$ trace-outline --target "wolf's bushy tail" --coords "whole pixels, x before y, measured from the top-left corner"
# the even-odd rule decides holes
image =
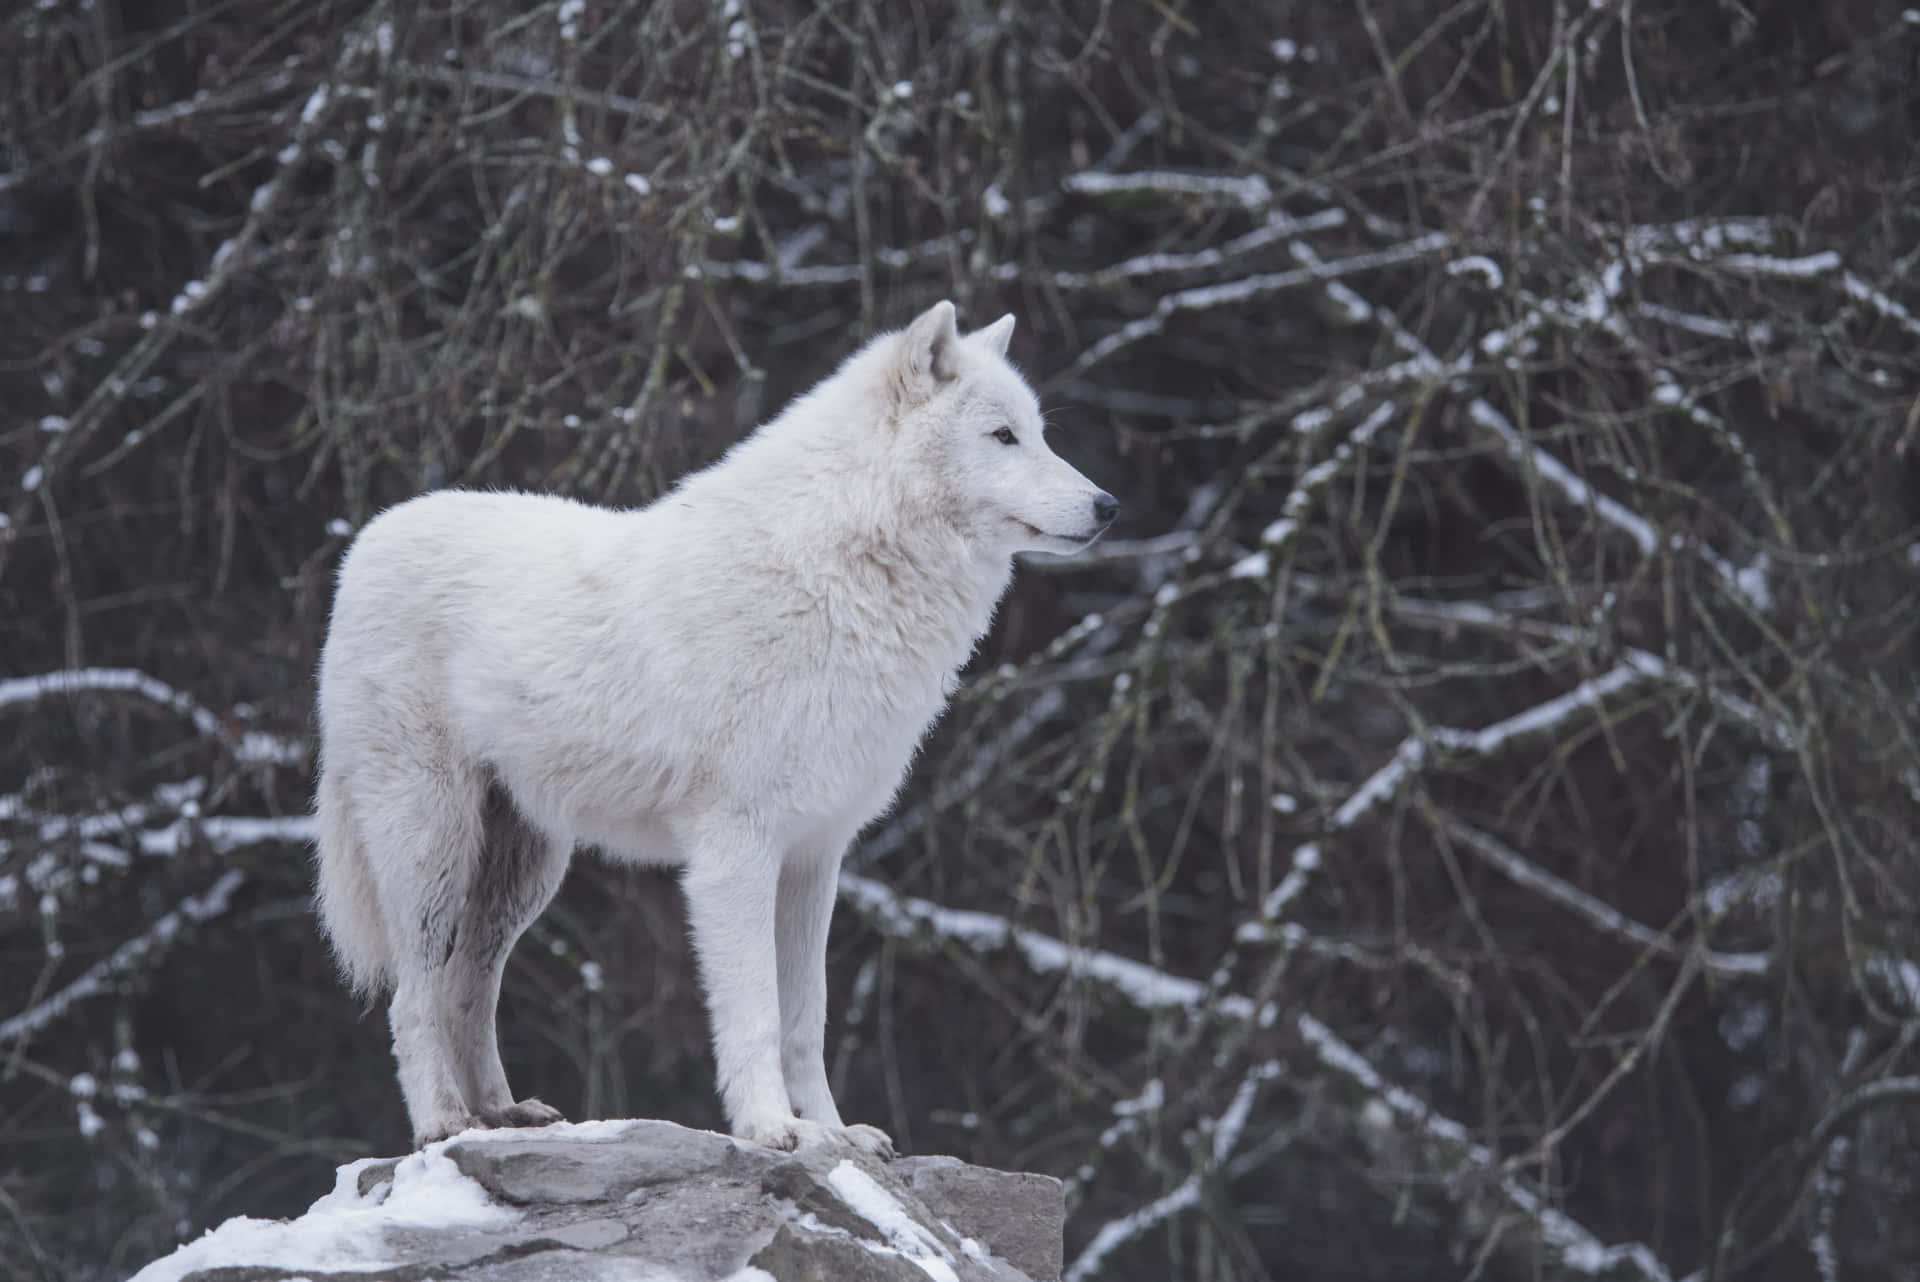
[[[323,761],[315,803],[317,824],[317,904],[320,920],[340,966],[355,992],[368,998],[390,987],[393,977],[392,952],[369,858],[360,837],[343,775],[327,768]]]

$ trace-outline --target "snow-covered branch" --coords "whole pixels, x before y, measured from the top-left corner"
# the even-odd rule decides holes
[[[987,912],[950,908],[895,892],[881,883],[857,874],[842,872],[839,894],[879,931],[900,939],[924,938],[943,944],[963,946],[979,954],[1012,949],[1036,974],[1061,976],[1096,985],[1146,1013],[1196,1008],[1207,994],[1205,983],[1169,975],[1150,966],[1109,952],[1070,945],[1044,933],[1013,925],[1006,917]],[[1230,997],[1218,1006],[1217,1013],[1231,1020],[1250,1017],[1253,1006],[1243,997]]]
[[[1196,1170],[1166,1193],[1125,1216],[1104,1224],[1064,1273],[1065,1282],[1077,1282],[1098,1275],[1114,1251],[1168,1219],[1199,1204],[1203,1190],[1204,1174]]]
[[[1443,626],[1483,629],[1519,638],[1543,640],[1570,647],[1604,649],[1601,638],[1589,629],[1513,615],[1476,601],[1438,601],[1407,596],[1394,598],[1388,606],[1399,618]],[[1620,661],[1636,669],[1651,680],[1703,696],[1724,716],[1758,735],[1769,746],[1781,751],[1794,751],[1800,737],[1783,713],[1770,713],[1645,650],[1625,646],[1613,648]]]
[[[1462,386],[1476,351],[1510,366],[1534,330],[1550,323],[1576,330],[1591,324],[1634,348],[1620,304],[1629,270],[1665,246],[1680,246],[1692,261],[1710,258],[1726,245],[1766,243],[1772,231],[1760,221],[1727,220],[1703,225],[1683,224],[1635,229],[1625,240],[1638,248],[1581,277],[1569,298],[1540,298],[1525,290],[1516,291],[1528,310],[1513,324],[1484,334],[1451,366],[1438,360],[1427,344],[1402,325],[1391,310],[1371,303],[1341,281],[1328,282],[1325,295],[1351,323],[1375,320],[1409,359],[1399,365],[1367,371],[1351,381],[1343,396],[1378,394],[1405,382],[1444,377]],[[1468,401],[1467,420],[1491,438],[1520,476],[1537,479],[1568,505],[1587,511],[1650,557],[1659,549],[1659,539],[1651,521],[1587,483],[1550,452],[1529,442],[1511,420],[1482,395]],[[1747,447],[1718,416],[1704,409],[1665,366],[1649,363],[1656,404],[1673,407],[1709,431],[1735,458],[1771,517],[1777,533],[1784,533],[1784,520]],[[1769,604],[1764,575],[1737,569],[1703,545],[1700,555],[1731,593],[1762,610]],[[1320,256],[1306,240],[1296,239],[1288,247],[1295,258],[1312,269],[1325,266]],[[1475,270],[1496,286],[1504,282],[1498,267],[1488,260],[1460,259],[1449,270],[1471,262],[1487,264]]]
[[[1412,1132],[1421,1164],[1445,1176],[1444,1185],[1459,1201],[1472,1205],[1491,1189],[1505,1214],[1528,1226],[1524,1234],[1564,1270],[1594,1277],[1619,1274],[1652,1282],[1671,1282],[1671,1276],[1650,1249],[1638,1243],[1609,1246],[1505,1170],[1492,1150],[1472,1141],[1467,1128],[1432,1109],[1402,1088],[1387,1084],[1364,1058],[1317,1019],[1303,1013],[1294,1018],[1301,1038],[1323,1068],[1331,1070],[1362,1093],[1351,1113],[1377,1149],[1395,1132]],[[1231,1021],[1270,1017],[1242,995],[1226,994],[1203,1006],[1208,987],[1109,953],[1077,948],[984,911],[951,909],[898,893],[867,879],[843,873],[840,892],[873,926],[898,939],[923,939],[976,952],[1011,950],[1038,974],[1070,973],[1096,983],[1146,1013],[1183,1009]],[[1104,1226],[1073,1267],[1090,1277],[1113,1249],[1154,1225],[1198,1203],[1203,1175],[1196,1173],[1164,1195],[1126,1217]],[[1222,1114],[1228,1153],[1237,1142],[1253,1100],[1248,1082],[1264,1081],[1279,1070],[1263,1066],[1251,1072],[1241,1088],[1247,1102]],[[1222,1152],[1219,1129],[1212,1150]]]
[[[1439,1179],[1487,1230],[1501,1234],[1500,1243],[1509,1252],[1523,1245],[1533,1248],[1533,1267],[1543,1263],[1569,1273],[1600,1278],[1628,1278],[1651,1282],[1673,1282],[1669,1271],[1651,1249],[1640,1242],[1604,1245],[1592,1232],[1505,1171],[1492,1151],[1472,1139],[1466,1127],[1438,1113],[1403,1088],[1388,1084],[1358,1052],[1313,1017],[1302,1014],[1297,1021],[1299,1033],[1323,1066],[1363,1093],[1358,1114],[1361,1134],[1379,1157],[1404,1178],[1422,1175]]]
[[[1261,536],[1261,549],[1235,564],[1228,573],[1231,578],[1259,578],[1271,573],[1273,557],[1285,555],[1298,535],[1310,507],[1353,458],[1396,413],[1396,406],[1388,401],[1378,406],[1341,441],[1329,457],[1304,471],[1281,504],[1281,516],[1267,526]],[[1312,432],[1323,421],[1313,412],[1295,417],[1295,431]]]
[[[1200,1204],[1206,1181],[1225,1167],[1239,1145],[1261,1085],[1281,1075],[1282,1067],[1278,1061],[1267,1061],[1254,1065],[1243,1077],[1226,1109],[1210,1123],[1211,1141],[1203,1164],[1168,1192],[1132,1212],[1103,1224],[1066,1270],[1064,1282],[1078,1282],[1098,1275],[1116,1250],[1171,1217]]]
[[[273,170],[253,191],[246,216],[238,231],[215,248],[202,275],[181,284],[163,315],[152,311],[141,316],[142,337],[117,362],[110,376],[99,379],[60,432],[55,434],[27,473],[37,483],[23,484],[12,498],[12,510],[0,515],[0,529],[23,526],[28,509],[39,501],[35,491],[50,485],[69,458],[74,457],[110,413],[127,398],[182,331],[184,324],[201,316],[245,272],[252,252],[306,169],[305,164],[347,94],[343,87],[379,48],[372,31],[385,6],[376,4],[344,37],[328,78],[315,85],[297,114],[291,140],[276,154]],[[0,536],[0,572],[5,569],[11,542]]]
[[[59,669],[43,674],[0,681],[0,709],[58,696],[86,692],[130,692],[188,718],[201,734],[211,737],[221,735],[220,719],[190,696],[145,673],[125,668]]]
[[[1170,319],[1184,312],[1201,311],[1242,304],[1280,291],[1429,258],[1444,250],[1449,240],[1443,233],[1428,233],[1399,244],[1296,270],[1259,274],[1220,284],[1190,288],[1163,296],[1149,314],[1130,322],[1088,347],[1060,377],[1077,378],[1129,347],[1164,331]]]
[[[1532,862],[1490,834],[1460,820],[1443,816],[1440,821],[1446,832],[1518,884],[1536,892],[1580,916],[1595,927],[1646,950],[1672,958],[1682,958],[1694,951],[1666,935],[1633,920],[1604,902]],[[1777,959],[1768,952],[1728,953],[1700,947],[1697,952],[1704,969],[1723,978],[1752,978],[1767,975]]]
[[[127,668],[58,669],[44,674],[0,681],[0,710],[33,703],[53,697],[89,693],[123,693],[135,695],[190,720],[198,733],[226,745],[239,763],[253,765],[299,766],[305,762],[307,750],[305,742],[252,729],[235,735],[221,718],[189,695],[145,673]]]
[[[1272,190],[1260,175],[1237,176],[1161,171],[1144,171],[1113,173],[1086,170],[1068,176],[1062,181],[1066,190],[1078,195],[1127,197],[1143,195],[1226,200],[1251,209],[1264,207],[1272,201]]]
[[[154,921],[142,934],[130,940],[49,997],[0,1022],[0,1046],[30,1036],[61,1017],[78,1002],[105,993],[116,980],[155,960],[174,942],[184,926],[205,921],[223,914],[246,877],[240,870],[231,869],[221,874],[205,892],[185,898],[173,909]]]
[[[1643,556],[1652,556],[1660,543],[1651,523],[1619,502],[1589,486],[1549,452],[1528,442],[1509,419],[1484,399],[1475,398],[1468,406],[1468,420],[1492,437],[1521,474],[1536,477],[1570,506],[1586,510],[1632,542]]]
[[[1570,728],[1577,719],[1597,710],[1622,693],[1668,674],[1666,664],[1647,654],[1644,662],[1624,662],[1560,695],[1475,731],[1436,725],[1405,737],[1383,764],[1345,798],[1326,822],[1329,835],[1348,831],[1396,799],[1414,778],[1437,764],[1456,765],[1465,760],[1485,761],[1504,753],[1517,744]],[[1517,880],[1541,890],[1617,934],[1622,933],[1645,946],[1653,946],[1664,938],[1615,914],[1613,910],[1510,853],[1513,861],[1498,864]],[[1282,912],[1304,892],[1326,859],[1320,843],[1312,840],[1295,848],[1288,872],[1262,905],[1261,920],[1243,925],[1236,936],[1242,943],[1252,943],[1268,936]],[[1765,969],[1764,958],[1717,954],[1728,973],[1751,974]],[[1448,603],[1427,603],[1449,614]],[[1477,612],[1486,607],[1467,606]]]
[[[1596,677],[1583,681],[1571,690],[1476,731],[1432,725],[1422,734],[1407,735],[1388,760],[1337,808],[1328,823],[1332,832],[1347,831],[1398,797],[1408,782],[1435,762],[1438,748],[1438,759],[1490,759],[1519,742],[1567,728],[1577,718],[1600,709],[1614,697],[1648,680],[1649,674],[1632,664],[1623,663]]]

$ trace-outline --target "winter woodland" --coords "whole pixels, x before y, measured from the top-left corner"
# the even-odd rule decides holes
[[[331,1167],[406,1142],[382,1014],[361,1010],[333,975],[308,904],[312,677],[340,549],[382,507],[436,486],[514,486],[637,505],[719,452],[869,336],[948,296],[974,326],[1016,311],[1013,354],[1043,395],[1056,449],[1125,503],[1121,527],[1087,556],[1029,562],[896,809],[849,856],[831,956],[835,1096],[906,1149],[1068,1180],[1067,1278],[1236,1282],[1293,1277],[1913,1278],[1920,1247],[1920,293],[1920,11],[1873,0],[1362,0],[1350,5],[1156,0],[466,3],[39,0],[0,20],[0,1278],[114,1279],[231,1214],[294,1214],[332,1185]],[[502,1022],[511,1074],[575,1117],[648,1116],[718,1126],[702,1013],[672,879],[584,860],[510,965]]]

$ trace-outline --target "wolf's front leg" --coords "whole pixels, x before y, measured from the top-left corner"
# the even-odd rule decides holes
[[[781,1038],[775,932],[780,855],[763,829],[744,816],[706,817],[689,826],[684,845],[691,853],[684,881],[693,941],[707,998],[720,1093],[733,1135],[789,1151],[804,1141],[825,1141],[834,1134],[818,1123],[795,1116],[781,1069]]]
[[[824,1064],[824,1037],[827,1015],[826,942],[837,891],[840,850],[824,857],[803,856],[787,863],[780,872],[777,908],[777,935],[782,1068],[789,1098],[798,1116],[835,1130],[857,1147],[882,1156],[892,1156],[892,1141],[884,1132],[867,1125],[844,1126],[831,1094]]]

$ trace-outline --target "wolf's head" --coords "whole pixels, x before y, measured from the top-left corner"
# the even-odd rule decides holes
[[[1012,552],[1027,550],[1062,552],[1084,548],[1107,528],[1119,509],[1116,500],[1055,454],[1045,440],[1043,420],[1034,392],[1005,358],[1015,319],[1011,314],[969,335],[957,332],[954,304],[942,300],[889,340],[893,345],[892,389],[898,446],[937,504],[969,538]]]

